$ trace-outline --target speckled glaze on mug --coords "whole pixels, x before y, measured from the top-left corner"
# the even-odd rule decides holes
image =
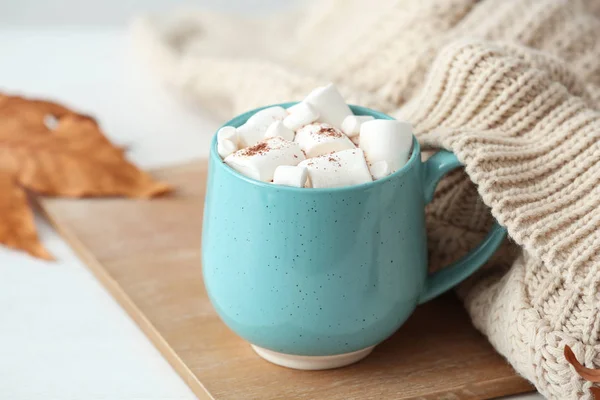
[[[396,331],[419,304],[432,298],[454,286],[480,267],[493,253],[505,237],[505,230],[496,224],[481,245],[462,259],[440,272],[427,276],[427,243],[424,207],[431,200],[436,184],[444,174],[461,165],[453,154],[443,151],[423,163],[418,142],[414,138],[412,156],[404,167],[388,177],[369,183],[341,188],[305,189],[280,186],[257,181],[243,176],[224,164],[216,152],[216,134],[211,146],[208,182],[204,214],[202,250],[204,280],[210,300],[223,321],[237,334],[255,346],[261,356],[279,364],[304,369],[331,368],[345,363],[295,364],[276,358],[290,356],[320,356],[314,359],[332,359],[360,353],[362,358],[376,345]],[[355,115],[369,115],[381,119],[392,119],[387,115],[362,107],[350,106]],[[226,125],[241,126],[257,109],[230,120]]]

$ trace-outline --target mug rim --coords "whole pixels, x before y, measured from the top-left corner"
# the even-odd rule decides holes
[[[247,121],[248,118],[263,109],[279,106],[285,108],[287,108],[299,102],[283,102],[285,103],[274,104],[256,108],[241,114],[224,123],[215,133],[211,141],[209,158],[217,168],[224,168],[227,173],[250,184],[269,190],[309,193],[329,193],[352,190],[366,189],[384,184],[389,181],[405,174],[414,167],[420,157],[420,146],[414,134],[412,136],[412,151],[409,159],[404,166],[384,178],[360,184],[339,187],[323,188],[303,188],[280,185],[276,185],[272,183],[260,181],[246,176],[240,173],[225,163],[223,159],[218,155],[217,146],[217,136],[218,130],[226,126],[232,126],[237,128]],[[370,115],[377,119],[394,120],[396,119],[384,113],[366,107],[348,104],[354,115]]]

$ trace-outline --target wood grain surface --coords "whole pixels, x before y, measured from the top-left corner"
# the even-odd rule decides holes
[[[150,201],[118,199],[42,199],[40,203],[50,219],[102,283],[136,322],[200,399],[374,399],[486,399],[534,390],[527,382],[518,376],[473,327],[458,300],[451,293],[420,307],[399,331],[375,349],[367,359],[353,366],[329,371],[295,371],[267,363],[254,354],[249,345],[234,334],[219,320],[208,299],[203,285],[200,258],[200,243],[206,172],[206,162],[200,162],[158,171],[155,175],[175,185],[178,191],[172,196]]]

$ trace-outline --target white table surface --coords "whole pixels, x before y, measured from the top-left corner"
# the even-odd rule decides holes
[[[0,247],[0,399],[31,400],[191,400],[196,398],[133,322],[87,270],[70,248],[41,217],[36,220],[43,242],[56,257],[57,262],[46,262]],[[128,44],[125,32],[116,28],[78,29],[57,28],[37,29],[0,29],[0,91],[54,99],[98,117],[111,140],[130,148],[129,157],[143,168],[168,165],[207,155],[209,138],[220,122],[197,110],[187,109],[133,64],[128,55]],[[516,396],[514,399],[540,399],[539,395]]]

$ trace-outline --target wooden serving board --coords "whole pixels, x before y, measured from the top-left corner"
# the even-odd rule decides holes
[[[199,162],[156,172],[158,177],[173,184],[178,189],[174,195],[152,201],[116,199],[42,199],[41,204],[47,215],[97,277],[131,316],[200,399],[374,399],[485,399],[534,390],[527,382],[518,376],[473,327],[458,300],[451,293],[420,307],[398,332],[376,348],[368,358],[353,366],[329,371],[295,371],[270,364],[254,354],[249,345],[235,335],[220,321],[209,302],[203,284],[200,259],[200,241],[207,163]]]

